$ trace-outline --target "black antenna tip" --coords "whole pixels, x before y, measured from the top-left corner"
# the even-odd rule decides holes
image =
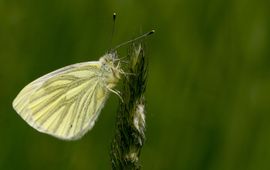
[[[117,19],[116,18],[116,13],[114,11],[113,16],[113,20]]]
[[[151,30],[147,35],[151,35],[151,34],[155,33],[155,30]]]

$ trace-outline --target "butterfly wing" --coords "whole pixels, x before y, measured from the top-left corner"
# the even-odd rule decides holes
[[[92,128],[108,96],[108,91],[103,81],[101,81],[99,76],[97,76],[100,71],[101,66],[100,62],[87,62],[70,65],[43,76],[29,84],[20,92],[13,102],[13,107],[22,118],[30,125],[39,131],[45,133],[55,136],[55,137],[67,140],[75,140],[83,136],[86,132]]]

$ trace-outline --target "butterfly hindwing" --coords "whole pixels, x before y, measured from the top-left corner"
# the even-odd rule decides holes
[[[88,62],[80,63],[64,67],[39,78],[26,86],[18,95],[14,101],[13,106],[20,116],[30,125],[40,131],[62,139],[71,140],[77,139],[84,135],[88,130],[92,128],[108,96],[108,91],[105,84],[97,75],[100,71],[101,65],[99,61],[95,62]]]

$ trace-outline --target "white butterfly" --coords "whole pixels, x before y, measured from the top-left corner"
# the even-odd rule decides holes
[[[95,122],[111,91],[121,97],[118,91],[113,89],[117,84],[120,79],[122,74],[125,74],[121,68],[119,59],[116,52],[116,49],[122,46],[133,42],[154,33],[154,30],[149,32],[132,40],[126,42],[115,47],[111,52],[104,55],[97,61],[79,63],[64,67],[41,77],[24,87],[13,102],[13,107],[22,118],[31,126],[41,132],[46,133],[61,139],[68,140],[75,140],[80,138],[94,126]]]
[[[41,132],[49,134],[61,139],[68,140],[76,140],[83,136],[86,132],[92,128],[97,118],[107,99],[110,92],[119,93],[113,90],[120,78],[121,73],[123,73],[120,67],[120,63],[116,53],[112,52],[104,55],[99,60],[99,61],[79,63],[64,67],[41,77],[24,87],[13,102],[13,107],[22,118],[30,125]]]

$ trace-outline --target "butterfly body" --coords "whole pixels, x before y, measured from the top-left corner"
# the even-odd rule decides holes
[[[92,128],[110,93],[117,84],[121,77],[121,71],[119,61],[116,53],[107,53],[97,61],[79,63],[64,67],[41,77],[32,82],[22,89],[13,102],[13,107],[22,118],[30,125],[41,132],[46,133],[61,139],[68,140],[75,140],[81,137]]]

